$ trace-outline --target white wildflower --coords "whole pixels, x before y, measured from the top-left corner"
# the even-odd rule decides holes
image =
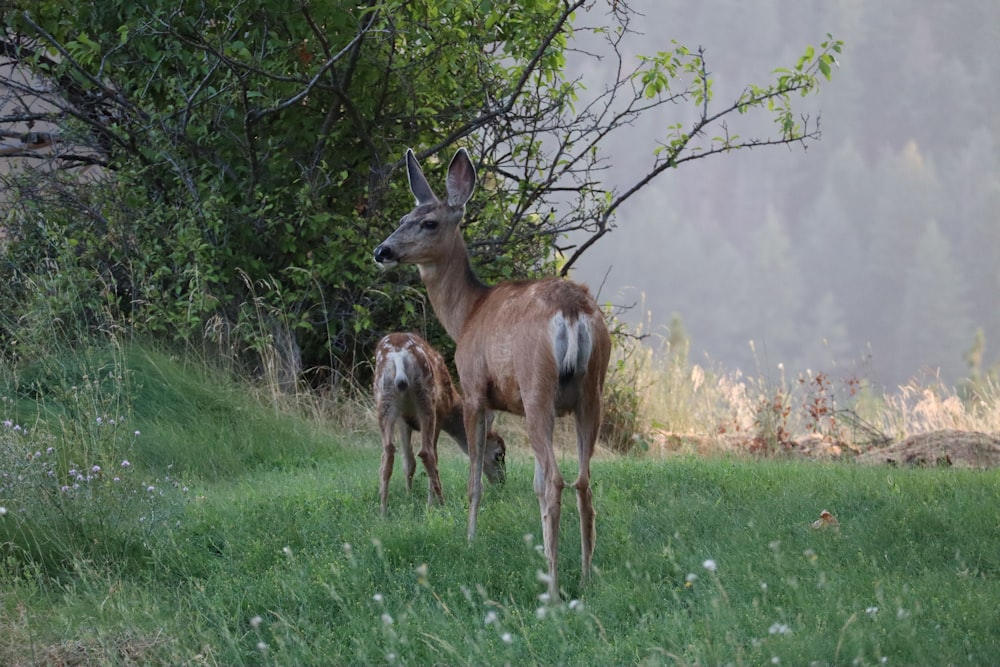
[[[770,626],[769,631],[768,631],[770,635],[784,635],[791,634],[791,628],[787,624],[781,623],[775,623]]]

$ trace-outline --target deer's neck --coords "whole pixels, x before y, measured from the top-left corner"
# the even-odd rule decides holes
[[[464,414],[462,404],[458,399],[453,405],[451,410],[446,414],[442,428],[448,434],[455,440],[464,453],[468,454],[468,442],[464,422]]]
[[[433,310],[452,340],[458,340],[470,316],[481,299],[488,293],[489,289],[476,275],[471,266],[466,246],[459,236],[453,252],[444,260],[431,264],[423,264],[419,266],[421,277],[425,285]]]

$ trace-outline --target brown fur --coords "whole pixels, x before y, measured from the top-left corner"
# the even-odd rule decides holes
[[[557,414],[572,413],[576,421],[580,473],[572,485],[576,488],[581,525],[582,579],[588,579],[596,535],[594,507],[589,483],[590,465],[601,421],[601,396],[610,354],[610,337],[600,308],[585,287],[562,279],[507,282],[488,288],[473,273],[460,227],[465,205],[474,190],[475,171],[464,149],[455,154],[448,171],[446,201],[439,200],[430,189],[411,151],[407,153],[408,175],[418,206],[402,219],[397,230],[375,249],[375,259],[380,265],[417,264],[436,315],[456,342],[455,362],[465,398],[465,421],[470,445],[469,510],[468,539],[474,538],[482,489],[481,474],[486,413],[493,408],[524,415],[536,462],[534,485],[541,513],[544,546],[549,566],[549,595],[558,596],[557,563],[561,493],[565,485],[557,465],[551,439]]]
[[[398,427],[403,448],[404,470],[408,492],[412,491],[415,463],[411,446],[412,431],[421,432],[421,448],[418,453],[428,474],[428,505],[434,501],[443,502],[443,492],[437,466],[437,444],[440,432],[444,430],[468,453],[462,399],[452,383],[445,361],[437,351],[419,335],[407,333],[392,333],[383,337],[376,346],[374,392],[383,448],[382,464],[380,470],[380,492],[381,512],[385,514],[388,502],[388,487],[394,463],[393,435]],[[505,443],[499,435],[491,430],[487,437],[485,471],[491,482],[502,482],[505,478]]]

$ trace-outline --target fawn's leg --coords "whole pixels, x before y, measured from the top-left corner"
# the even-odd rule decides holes
[[[442,487],[437,462],[437,440],[439,436],[437,424],[432,422],[421,426],[422,445],[418,455],[421,459],[428,475],[428,505],[432,505],[435,500],[440,504],[444,503]]]
[[[388,489],[394,463],[395,448],[392,441],[394,425],[391,421],[381,425],[381,431],[383,446],[383,451],[380,470],[380,485],[379,489],[380,497],[381,515],[386,515],[388,500]]]
[[[401,427],[401,439],[404,469],[407,492],[412,494],[412,483],[416,468],[416,465],[411,443],[412,437],[412,429],[404,423]]]

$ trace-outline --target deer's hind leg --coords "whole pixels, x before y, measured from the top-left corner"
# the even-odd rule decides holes
[[[555,417],[552,409],[526,415],[528,431],[535,458],[534,490],[538,499],[541,518],[544,550],[548,564],[548,594],[553,601],[557,600],[559,595],[558,582],[558,552],[561,509],[561,499],[564,481],[559,470],[552,443]]]
[[[575,412],[579,465],[579,475],[573,485],[576,489],[580,523],[581,547],[581,583],[586,584],[591,573],[592,557],[596,541],[596,512],[593,502],[593,495],[590,486],[590,463],[595,447],[600,425],[600,399],[596,401],[581,400]]]

